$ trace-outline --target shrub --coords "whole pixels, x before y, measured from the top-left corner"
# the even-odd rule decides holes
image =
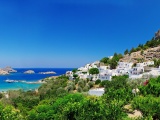
[[[59,96],[64,95],[66,92],[67,91],[63,88],[61,87],[57,89],[56,94]]]
[[[101,83],[101,79],[100,81],[99,79],[95,81],[95,83],[96,85]]]
[[[3,98],[3,94],[1,92],[0,95],[0,99]]]
[[[86,85],[85,84],[83,80],[81,80],[78,82],[78,86],[82,88]]]
[[[110,82],[107,80],[105,80],[100,83],[100,87],[105,87],[106,82]]]
[[[133,99],[132,106],[135,110],[136,109],[140,110],[143,114],[144,118],[145,117],[149,115],[152,116],[153,119],[156,120],[160,119],[160,113],[159,115],[160,109],[160,98],[158,97],[154,97],[150,95],[149,95],[145,97],[141,96],[138,96]]]
[[[78,92],[82,92],[83,91],[81,87],[78,87],[77,90]]]
[[[67,85],[67,90],[68,92],[73,91],[73,87],[74,86],[70,85],[68,87]]]
[[[88,84],[91,89],[94,85],[94,82],[90,81]]]
[[[83,89],[84,92],[87,92],[89,90],[89,86],[87,84]]]

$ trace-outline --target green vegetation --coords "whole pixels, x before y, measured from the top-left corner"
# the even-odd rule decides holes
[[[129,50],[127,48],[124,52],[124,56],[125,55],[129,53]]]
[[[77,74],[73,74],[74,79],[75,79],[79,76]]]
[[[155,59],[153,60],[154,62],[154,67],[157,67],[157,69],[160,65],[160,59]]]
[[[93,74],[99,74],[99,70],[96,68],[92,68],[90,69],[89,70],[89,74],[95,75]]]
[[[159,99],[160,91],[160,77],[156,78],[152,78],[148,81],[139,79],[137,80],[132,80],[128,79],[128,76],[114,76],[112,81],[102,81],[98,80],[94,82],[87,80],[81,80],[78,78],[70,82],[64,75],[60,77],[55,79],[46,79],[46,83],[41,86],[38,90],[38,92],[34,91],[28,91],[26,92],[22,90],[14,91],[8,91],[9,98],[5,98],[3,93],[1,97],[0,108],[0,119],[3,120],[132,120],[127,116],[135,110],[140,110],[143,114],[143,118],[136,118],[139,119],[149,120],[151,119],[156,120],[160,119],[160,113],[159,115],[160,107],[160,97]],[[86,93],[90,88],[95,87],[95,84],[105,87],[105,93],[102,97],[90,96]],[[134,88],[138,88],[140,92],[136,94],[136,95],[132,93],[132,89],[136,89]],[[130,105],[131,107],[129,111],[123,108],[127,105]]]
[[[114,53],[114,54],[113,58],[109,59],[110,58],[105,57],[100,60],[100,62],[104,63],[105,65],[109,65],[111,69],[115,69],[117,67],[118,63],[118,62],[122,57],[123,59],[123,55],[121,54]]]
[[[75,73],[77,72],[77,69],[73,69],[72,72]]]
[[[101,79],[100,81],[99,79],[95,81],[95,83],[96,85],[101,83]]]
[[[109,62],[109,58],[107,57],[105,57],[101,59],[100,62],[105,63],[103,64],[108,64]]]
[[[133,53],[134,52],[141,51],[141,56],[143,54],[142,51],[147,49],[150,48],[156,47],[160,45],[160,40],[158,40],[160,39],[156,40],[153,38],[152,40],[148,41],[144,44],[139,44],[136,48],[132,47],[130,51],[128,49],[124,51],[124,55]]]

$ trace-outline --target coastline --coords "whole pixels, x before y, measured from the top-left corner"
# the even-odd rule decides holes
[[[22,89],[26,91],[29,90],[34,90],[38,88],[44,83],[45,83],[45,80],[50,79],[57,78],[57,77],[66,73],[66,71],[72,70],[72,68],[13,68],[18,72],[14,73],[10,73],[9,75],[0,75],[0,92],[5,91],[13,90],[17,90]],[[58,74],[52,75],[54,74],[37,74],[40,72],[45,72],[47,71],[54,71]],[[28,69],[34,70],[36,74],[24,74],[25,71],[30,70]],[[6,80],[11,80],[11,83],[7,83]],[[13,79],[13,83],[12,81]]]
[[[15,84],[20,83],[24,85],[22,85],[17,87],[5,88],[0,88],[0,93],[5,93],[11,90],[20,90],[21,89],[25,91],[30,90],[35,90],[40,87],[44,82],[45,84],[45,81],[39,80],[37,81],[30,82],[24,81],[15,82],[17,83]],[[11,84],[13,83],[9,83],[7,84]],[[25,86],[28,85],[30,86]]]
[[[46,83],[45,80],[46,79],[51,79],[59,77],[60,76],[53,76],[39,80],[35,81],[31,81],[30,83],[30,81],[26,81],[24,80],[16,82],[17,83],[23,83],[21,84],[25,83],[23,84],[34,85],[41,85],[45,83]],[[31,88],[33,87],[30,88],[32,89],[28,89],[24,90],[26,89],[20,87],[19,88],[15,87],[11,88],[3,88],[1,89],[0,87],[0,93],[5,93],[11,90],[20,90],[21,89],[25,91],[30,90],[35,90],[39,88],[40,86],[36,87]],[[9,83],[7,84],[11,84],[13,83]]]

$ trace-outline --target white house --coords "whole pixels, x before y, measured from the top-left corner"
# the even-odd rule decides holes
[[[66,74],[66,76],[73,76],[73,72],[71,71],[67,71]]]
[[[102,81],[107,80],[111,80],[112,79],[112,75],[110,74],[99,74],[98,79],[100,79]]]
[[[102,66],[100,65],[100,61],[96,61],[90,64],[87,64],[83,67],[78,68],[78,70],[75,74],[77,74],[80,78],[81,79],[87,79],[87,78],[91,79],[95,81],[95,80],[99,79],[103,81],[104,80],[111,80],[113,76],[117,76],[129,74],[129,77],[134,79],[135,78],[141,78],[144,72],[144,66],[154,65],[154,61],[150,61],[141,63],[137,63],[135,68],[134,66],[132,69],[133,63],[125,62],[118,62],[118,65],[116,69],[109,70],[109,66],[102,65],[104,66]],[[88,70],[92,68],[98,68],[99,70],[99,74],[95,75],[90,75]],[[157,68],[153,69],[152,69],[149,74],[151,74],[155,76],[156,76],[160,75],[160,68],[156,69]],[[74,74],[72,71],[67,71],[66,74],[66,76],[70,76],[68,77],[73,78],[73,74]]]
[[[133,63],[123,62],[118,62],[117,70],[118,69],[131,69],[133,65]]]
[[[86,78],[91,79],[92,76],[87,73],[88,74],[82,74],[84,73],[80,74],[79,75],[80,79],[88,79]]]
[[[148,66],[143,64],[145,63],[138,63],[137,62],[136,67],[141,67]]]
[[[107,70],[111,67],[107,66],[101,66],[100,65],[99,70]]]
[[[144,66],[154,65],[154,61],[146,61],[148,62],[144,62]]]
[[[160,76],[160,67],[158,68],[152,68],[150,72],[148,73],[154,76]]]
[[[98,96],[102,96],[105,92],[104,88],[96,88],[98,89],[93,89],[89,90],[89,94],[92,95]]]
[[[138,75],[143,73],[144,71],[144,67],[134,67],[130,70],[130,74],[134,75]]]
[[[138,63],[135,65],[138,67],[142,67],[152,65],[154,65],[154,61],[146,61],[148,62]]]
[[[138,79],[143,77],[143,74],[135,75],[131,75],[130,73],[129,78],[134,79]]]

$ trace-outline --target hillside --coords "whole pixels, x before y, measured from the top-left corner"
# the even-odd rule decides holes
[[[156,31],[154,38],[153,36],[152,40],[148,41],[144,44],[139,44],[137,48],[132,48],[129,52],[128,48],[124,53],[124,57],[121,59],[119,60],[122,62],[134,62],[132,63],[147,61],[156,59],[160,59],[160,31],[159,29],[157,33]]]
[[[160,59],[160,46],[157,47],[151,48],[150,48],[146,50],[136,51],[138,52],[132,52],[134,53],[124,55],[124,57],[119,61],[124,62],[136,62],[143,61],[147,61],[155,59]]]

